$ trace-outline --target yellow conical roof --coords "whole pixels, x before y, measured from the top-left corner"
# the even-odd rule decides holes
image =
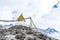
[[[19,21],[25,20],[23,14],[21,12],[21,15],[16,19]]]

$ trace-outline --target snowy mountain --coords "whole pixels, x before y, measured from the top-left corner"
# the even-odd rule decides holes
[[[44,32],[49,34],[57,32],[59,31],[57,31],[53,28],[46,28],[48,29],[44,30]]]
[[[60,40],[60,35],[59,37],[60,33],[60,32],[56,30],[53,28],[49,28],[45,29],[36,29],[41,32],[47,36],[58,39],[59,40]]]
[[[60,35],[59,37],[60,33],[60,32],[52,28],[47,28],[49,29],[43,30],[47,36],[55,38],[59,40],[60,40]]]

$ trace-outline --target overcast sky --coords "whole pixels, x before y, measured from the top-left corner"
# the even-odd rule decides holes
[[[49,13],[54,4],[57,3],[57,0],[0,0],[0,16],[1,14],[0,19],[12,19],[12,17],[13,17],[20,14],[22,11],[25,17],[30,16],[36,15],[36,13],[39,17],[40,16],[44,14]],[[17,11],[15,14],[14,11]],[[12,15],[13,14],[15,15]]]

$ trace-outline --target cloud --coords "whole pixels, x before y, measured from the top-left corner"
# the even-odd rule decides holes
[[[45,23],[50,25],[45,25],[52,28],[54,28],[59,31],[60,31],[60,7],[56,9],[54,9],[48,14],[43,15],[42,17],[43,21],[43,24],[45,21]],[[54,26],[51,26],[52,25]]]
[[[43,1],[45,0],[0,0],[0,4],[1,8],[0,6],[1,11],[6,10],[6,9],[3,8],[6,7],[7,7],[10,12],[12,13],[13,10],[18,10],[19,12],[23,12],[25,16],[25,17],[30,16],[32,16],[34,14],[39,14],[40,17],[42,15],[49,12],[52,6],[55,2],[57,0],[52,0],[54,1],[50,0],[49,1],[47,0]],[[21,13],[16,13],[19,15]],[[3,12],[0,13],[1,14]],[[6,11],[6,12],[7,12],[8,11]],[[10,13],[9,12],[9,14],[10,14]]]

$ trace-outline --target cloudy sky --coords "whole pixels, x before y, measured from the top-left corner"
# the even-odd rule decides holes
[[[20,14],[22,11],[25,17],[28,16],[32,16],[36,14],[40,16],[44,14],[49,13],[52,7],[56,2],[57,4],[56,0],[41,0],[43,1],[39,0],[0,0],[0,16],[1,14],[0,19],[12,19],[12,17],[13,17]],[[6,14],[7,14],[7,15],[6,16]],[[12,15],[13,14],[15,15]],[[4,16],[4,17],[3,18],[3,16]]]
[[[59,7],[57,8],[53,8],[54,5],[58,3],[59,0],[0,0],[0,19],[3,20],[12,20],[12,19],[16,20],[16,19],[21,13],[22,12],[24,16],[24,17],[28,17],[31,16],[35,24],[38,28],[40,28],[44,29],[50,27],[55,28],[55,29],[60,31],[59,28],[60,30],[60,17],[59,19],[60,15],[60,11],[59,13],[60,8],[60,4],[56,5]]]

